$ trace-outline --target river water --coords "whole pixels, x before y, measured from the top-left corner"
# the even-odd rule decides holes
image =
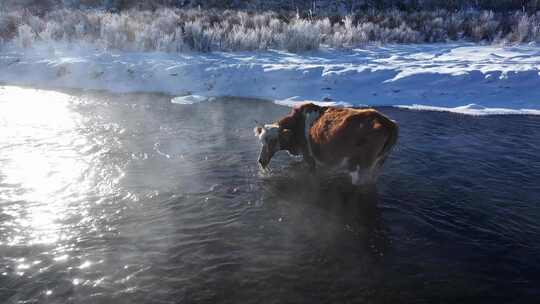
[[[87,91],[56,92],[6,86],[0,88],[0,303],[458,303],[534,303],[540,294],[540,116],[513,115],[476,117],[440,112],[415,111],[386,107],[378,109],[400,123],[399,144],[387,161],[376,189],[355,189],[344,180],[312,176],[299,161],[280,153],[271,164],[272,173],[260,173],[256,162],[259,146],[252,132],[255,120],[267,122],[286,114],[290,109],[269,102],[230,98],[189,105],[171,104],[171,96],[155,94],[115,94]]]

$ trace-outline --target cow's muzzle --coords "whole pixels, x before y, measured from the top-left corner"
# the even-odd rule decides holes
[[[259,165],[264,169],[265,169],[269,166],[268,165],[270,162],[272,155],[269,150],[267,146],[263,146],[259,154],[258,161]]]
[[[266,169],[270,161],[271,160],[261,157],[259,157],[258,162],[263,169]]]

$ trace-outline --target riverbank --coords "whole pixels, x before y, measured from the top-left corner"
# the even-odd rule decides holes
[[[403,105],[418,109],[435,109],[474,114],[538,114],[540,110],[540,91],[536,89],[540,83],[540,47],[526,45],[507,47],[485,46],[470,44],[394,45],[341,51],[333,50],[296,54],[278,51],[200,54],[142,53],[103,51],[83,46],[43,44],[26,50],[13,46],[4,48],[0,54],[0,81],[11,84],[35,86],[45,88],[71,88],[104,90],[112,92],[157,92],[179,96],[198,95],[194,100],[203,101],[210,97],[231,96],[272,100],[278,103],[291,105],[297,102],[312,101],[346,105]]]

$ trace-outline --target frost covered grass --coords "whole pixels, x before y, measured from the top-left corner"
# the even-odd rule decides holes
[[[0,43],[14,42],[19,46],[27,48],[40,41],[47,42],[89,43],[97,47],[129,51],[200,52],[223,51],[247,51],[275,49],[297,52],[315,50],[321,47],[352,48],[370,43],[426,43],[456,41],[466,41],[490,43],[519,43],[540,41],[540,13],[530,14],[525,12],[499,13],[488,11],[463,11],[451,12],[444,10],[412,12],[393,10],[381,11],[369,10],[342,17],[327,17],[301,16],[297,14],[279,14],[272,12],[254,12],[163,8],[155,10],[128,10],[115,13],[102,10],[62,9],[48,11],[39,15],[26,10],[0,11]]]

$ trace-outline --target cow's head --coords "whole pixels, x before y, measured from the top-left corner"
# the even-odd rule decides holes
[[[262,145],[258,160],[259,164],[264,168],[266,168],[270,162],[271,159],[276,152],[280,150],[286,149],[290,142],[292,137],[292,131],[289,129],[285,129],[281,128],[277,123],[273,124],[265,124],[267,125],[258,124],[254,129],[255,136],[258,137]]]

